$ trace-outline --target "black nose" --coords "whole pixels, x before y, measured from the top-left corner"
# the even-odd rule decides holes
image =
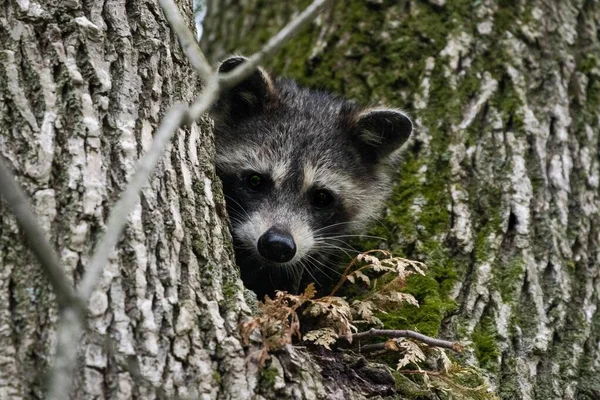
[[[272,227],[259,238],[257,247],[259,254],[268,260],[282,263],[290,261],[294,256],[296,252],[296,246],[292,236],[287,232],[275,227]]]

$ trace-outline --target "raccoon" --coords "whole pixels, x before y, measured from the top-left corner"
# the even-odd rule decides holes
[[[335,262],[346,246],[347,238],[365,228],[366,224],[379,213],[383,202],[391,189],[389,164],[395,153],[411,134],[413,124],[404,113],[395,109],[365,107],[331,94],[302,87],[292,80],[272,77],[260,67],[254,74],[226,93],[210,111],[215,124],[217,174],[221,178],[231,224],[235,253],[244,284],[261,298],[280,290],[296,293],[309,281],[322,282],[316,277],[339,277]],[[219,73],[227,72],[245,61],[245,57],[235,56],[225,60],[219,67]]]

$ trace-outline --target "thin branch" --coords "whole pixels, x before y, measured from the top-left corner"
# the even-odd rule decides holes
[[[188,119],[187,123],[192,123],[201,117],[214,103],[218,99],[220,92],[220,87],[218,77],[215,73],[206,81],[206,85],[203,91],[190,106],[187,117]]]
[[[386,344],[385,342],[381,343],[375,343],[363,345],[359,346],[359,351],[362,353],[370,353],[383,351],[387,351]]]
[[[358,257],[354,257],[356,258],[353,258],[344,271],[341,277],[335,286],[331,291],[329,295],[330,296],[334,296],[334,295],[341,287],[346,281],[351,269],[356,263],[358,261]]]
[[[182,49],[187,56],[190,62],[200,76],[203,81],[206,81],[213,73],[212,69],[201,50],[193,34],[187,25],[177,6],[173,0],[159,0],[159,3],[169,24],[177,36]]]
[[[242,81],[248,76],[262,63],[291,39],[294,35],[298,33],[303,26],[314,20],[317,16],[331,0],[316,0],[304,10],[304,11],[291,21],[273,37],[268,41],[262,49],[255,53],[245,62],[233,70],[225,74],[220,75],[221,88],[230,88]]]
[[[138,202],[140,193],[161,157],[172,136],[187,117],[187,108],[184,104],[176,103],[169,109],[156,133],[150,149],[140,162],[135,174],[131,179],[125,190],[113,208],[109,217],[104,235],[98,245],[82,279],[79,289],[79,294],[84,301],[88,301],[105,265],[117,244],[121,234],[127,223],[127,218]]]
[[[395,338],[406,337],[414,339],[431,346],[449,349],[458,352],[462,352],[462,345],[458,342],[453,342],[430,337],[414,331],[408,330],[397,330],[375,329],[373,328],[368,331],[356,333],[352,335],[353,342],[365,338],[381,336]]]
[[[73,308],[67,308],[61,312],[57,328],[57,341],[55,358],[50,373],[48,399],[55,400],[69,399],[71,385],[77,364],[77,355],[82,333],[82,326],[83,314],[78,312]]]
[[[416,370],[398,370],[399,373],[404,374],[410,374],[425,375],[438,376],[442,376],[444,375],[440,372],[436,371]]]
[[[0,156],[0,193],[4,198],[12,211],[28,242],[28,246],[37,259],[50,282],[55,292],[58,304],[61,309],[67,307],[80,304],[75,293],[72,285],[60,264],[59,257],[46,237],[46,233],[40,225],[32,209],[28,198],[16,181],[12,173],[7,166],[3,158]]]

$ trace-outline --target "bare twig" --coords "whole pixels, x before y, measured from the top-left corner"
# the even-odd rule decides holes
[[[357,264],[358,258],[359,257],[354,257],[351,261],[347,266],[344,271],[339,280],[330,293],[329,296],[334,296],[336,292],[340,289],[344,282],[346,282],[348,276],[350,272],[352,267]],[[372,251],[367,252],[368,253]]]
[[[29,248],[31,249],[49,280],[54,290],[58,304],[61,309],[73,305],[79,306],[80,304],[70,282],[62,268],[57,254],[47,239],[46,234],[40,225],[30,205],[29,199],[18,184],[2,157],[0,157],[0,193],[13,212],[20,227],[29,243]]]
[[[213,74],[212,68],[207,61],[192,33],[188,27],[179,10],[179,9],[173,0],[159,0],[160,5],[169,24],[175,33],[184,52],[202,79],[205,81]]]
[[[387,351],[386,344],[385,342],[381,343],[374,343],[370,344],[362,345],[358,348],[361,353],[370,353],[383,351]]]
[[[114,206],[108,220],[105,232],[95,251],[79,286],[79,294],[86,303],[91,296],[94,288],[98,281],[104,267],[119,240],[121,234],[127,223],[127,218],[137,203],[141,191],[146,184],[152,172],[160,159],[172,136],[187,117],[187,107],[183,104],[177,103],[170,108],[157,131],[150,149],[142,159],[139,164],[137,171],[130,181],[120,198]]]
[[[67,308],[62,311],[57,327],[57,341],[55,358],[50,373],[50,385],[47,399],[53,400],[70,399],[70,389],[73,378],[73,373],[77,365],[77,354],[82,334],[82,326],[83,314],[78,312],[73,308]]]
[[[399,370],[398,372],[402,374],[407,374],[426,375],[437,376],[441,376],[443,375],[442,373],[437,371],[417,370]]]
[[[353,343],[356,341],[364,338],[381,336],[395,338],[406,337],[414,339],[431,346],[449,349],[458,352],[462,352],[462,345],[458,342],[453,342],[430,337],[414,331],[408,330],[397,330],[375,329],[373,328],[368,331],[356,333],[352,335]]]
[[[190,106],[188,114],[188,122],[190,123],[200,118],[214,103],[218,99],[220,92],[220,87],[218,78],[219,77],[215,74],[206,81],[206,85],[202,93]]]
[[[273,37],[267,42],[263,48],[254,54],[245,62],[233,70],[220,76],[221,86],[225,88],[231,88],[243,80],[257,68],[266,58],[270,56],[282,47],[286,43],[306,24],[314,20],[317,16],[331,0],[316,0],[304,10],[304,11],[291,21]]]

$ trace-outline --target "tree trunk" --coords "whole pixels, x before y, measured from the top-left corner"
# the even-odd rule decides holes
[[[386,245],[397,254],[424,260],[429,266],[428,277],[414,279],[408,289],[421,301],[421,309],[405,309],[384,318],[388,327],[412,328],[428,334],[473,341],[466,362],[483,368],[502,399],[600,399],[600,194],[600,2],[588,0],[456,1],[340,1],[304,34],[295,39],[269,66],[308,85],[327,89],[363,101],[382,103],[408,110],[416,122],[415,135],[407,147],[386,218],[373,230],[388,239]],[[286,1],[264,8],[264,1],[229,1],[209,6],[203,41],[215,60],[230,52],[249,53],[301,7]]]
[[[136,161],[147,151],[165,110],[175,101],[191,102],[200,91],[196,76],[179,47],[155,1],[75,0],[60,2],[13,1],[3,5],[0,17],[0,152],[31,199],[36,212],[74,283],[79,281],[105,225],[107,215],[136,168]],[[249,313],[238,274],[235,270],[220,185],[213,168],[214,149],[210,122],[204,120],[178,131],[129,220],[129,224],[92,297],[71,398],[82,399],[170,398],[195,394],[204,398],[246,399],[258,393],[274,396],[272,387],[262,387],[258,368],[248,361],[237,329]],[[57,311],[53,291],[27,247],[8,207],[0,201],[0,399],[43,399],[56,341]],[[298,381],[280,389],[282,394],[316,392],[315,384]],[[181,10],[191,22],[191,2],[181,2]],[[300,368],[285,373],[290,380],[307,371]]]

